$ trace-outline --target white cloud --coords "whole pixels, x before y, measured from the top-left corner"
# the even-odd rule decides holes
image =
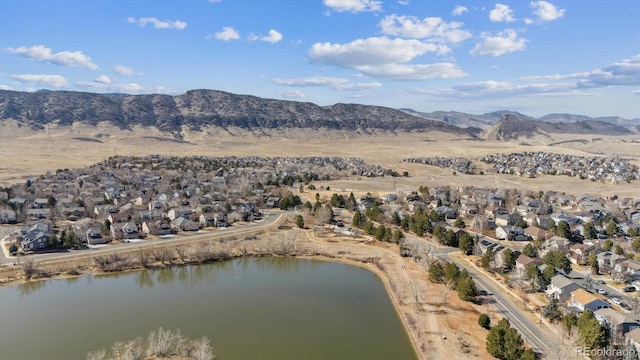
[[[600,69],[597,69],[585,75],[583,79],[578,82],[579,87],[592,87],[615,86],[636,86],[640,85],[640,55],[637,55],[629,59],[625,59],[620,62],[612,64]]]
[[[15,74],[10,76],[12,79],[22,83],[33,83],[48,86],[54,88],[64,88],[69,86],[68,82],[63,76],[59,75],[37,74]]]
[[[0,90],[14,90],[10,87],[5,85],[1,85],[0,83]]]
[[[405,6],[410,4],[410,1],[408,0],[398,0],[398,4],[403,5]]]
[[[358,39],[346,44],[319,43],[313,44],[309,51],[309,57],[313,61],[348,68],[357,68],[364,65],[377,65],[409,61],[416,57],[424,54],[428,52],[434,52],[438,51],[438,46],[433,44],[425,43],[418,40],[392,39],[385,37],[374,37],[365,39]]]
[[[468,12],[468,8],[464,6],[459,5],[455,7],[452,13],[453,16],[459,16],[466,12]]]
[[[298,87],[322,87],[326,86],[330,87],[334,87],[341,84],[348,83],[350,80],[342,78],[324,77],[308,77],[306,78],[290,78],[286,79],[278,78],[273,79],[273,82],[278,85],[282,85]]]
[[[212,35],[210,34],[206,36],[207,39],[211,39],[214,38],[223,41],[227,41],[236,40],[240,39],[240,36],[238,32],[232,27],[223,27],[222,31],[216,33]]]
[[[73,67],[85,67],[89,69],[94,70],[98,68],[98,66],[92,62],[91,58],[85,55],[80,51],[64,51],[56,53],[53,53],[51,49],[41,45],[37,45],[30,47],[26,47],[22,46],[17,48],[6,48],[7,53],[20,55],[35,61],[44,62],[49,62],[58,65]]]
[[[369,76],[383,78],[391,80],[402,81],[427,80],[436,79],[459,78],[464,77],[468,75],[454,64],[450,63],[420,64],[396,64],[387,64],[376,66],[363,66],[359,68],[362,73]]]
[[[375,38],[359,39],[346,44],[318,43],[314,44],[309,51],[309,57],[312,61],[345,68],[359,70],[364,76],[379,77],[397,81],[406,80],[420,80],[442,78],[453,78],[462,77],[468,75],[452,63],[422,64],[404,64],[428,52],[442,52],[447,50],[440,46],[413,39],[408,40],[396,38],[392,39],[385,37],[373,37]]]
[[[182,30],[187,27],[187,23],[179,20],[160,20],[154,17],[142,17],[140,18],[128,17],[127,22],[138,25],[142,28],[148,24],[152,24],[156,29],[173,29]]]
[[[277,93],[283,97],[286,98],[302,99],[306,98],[306,95],[301,91],[297,89],[296,89],[291,90],[279,91]]]
[[[116,74],[124,76],[137,75],[143,75],[143,73],[139,72],[137,72],[133,69],[124,65],[116,65],[113,70]]]
[[[480,37],[484,40],[480,43],[479,43],[471,50],[470,54],[474,56],[479,55],[488,55],[496,57],[512,52],[524,50],[525,49],[527,40],[519,37],[515,30],[511,29],[506,30],[501,32],[494,36],[488,33],[482,33]]]
[[[111,83],[111,81],[109,77],[108,76],[103,74],[95,78],[94,80],[97,84],[98,83],[107,85]]]
[[[395,14],[384,17],[380,22],[379,26],[384,34],[404,37],[408,38],[423,39],[447,43],[458,43],[471,37],[471,32],[461,29],[464,23],[458,22],[450,22],[448,23],[441,18],[437,17],[428,17],[421,20],[413,16],[402,16]]]
[[[525,24],[529,25],[534,23],[534,20],[530,18],[525,18],[524,20]]]
[[[273,82],[278,85],[297,87],[329,87],[338,90],[367,90],[381,87],[383,85],[377,82],[355,83],[351,83],[350,80],[342,78],[326,77],[308,77],[306,78],[290,78],[286,79],[278,78],[273,79]]]
[[[494,98],[516,96],[557,96],[580,95],[586,95],[576,91],[575,84],[569,83],[521,83],[509,81],[499,81],[490,80],[464,84],[448,89],[427,90],[421,92],[439,97],[461,99]]]
[[[516,20],[513,16],[513,12],[508,5],[497,3],[494,9],[490,11],[489,15],[489,19],[493,22],[511,22]]]
[[[566,11],[565,9],[559,9],[554,5],[546,1],[531,1],[530,6],[537,17],[539,21],[544,22],[553,21],[563,17]]]
[[[276,43],[282,40],[283,38],[282,34],[276,30],[272,29],[270,29],[267,36],[264,36],[259,39],[263,41],[271,43]]]
[[[122,84],[117,86],[117,88],[124,92],[133,93],[138,93],[143,91],[144,87],[141,85],[134,83],[130,83],[128,84]]]
[[[282,35],[277,31],[273,29],[269,30],[269,31],[268,35],[264,36],[263,36],[258,35],[250,33],[248,37],[249,41],[263,41],[271,43],[276,43],[282,40]]]
[[[640,89],[638,90],[634,90],[631,92],[635,95],[640,96]],[[11,90],[10,88],[7,90]]]
[[[338,12],[351,12],[355,13],[362,12],[378,12],[382,10],[382,1],[370,0],[323,0],[324,5]]]

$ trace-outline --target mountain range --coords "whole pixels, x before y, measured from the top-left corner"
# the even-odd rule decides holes
[[[123,130],[137,125],[155,128],[178,136],[185,127],[196,131],[209,126],[226,128],[235,127],[250,130],[295,128],[341,130],[368,133],[383,131],[392,133],[439,131],[464,136],[497,140],[509,140],[524,136],[529,137],[536,133],[554,133],[620,135],[631,134],[640,130],[640,119],[629,120],[617,117],[591,118],[582,115],[560,114],[550,114],[537,119],[514,111],[498,111],[480,115],[442,111],[427,113],[406,109],[395,109],[378,106],[341,103],[329,106],[320,106],[312,103],[261,98],[249,95],[239,95],[221,91],[200,89],[175,96],[158,94],[141,95],[101,94],[81,92],[44,90],[33,92],[24,92],[0,90],[0,120],[11,119],[37,130],[49,124],[68,125],[79,122],[95,125],[102,122],[109,122]]]

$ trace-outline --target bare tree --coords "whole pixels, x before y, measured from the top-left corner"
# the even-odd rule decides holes
[[[168,247],[164,247],[159,249],[154,249],[153,254],[156,260],[157,261],[162,262],[160,263],[164,265],[168,260],[169,262],[172,260],[172,256],[171,251]]]
[[[149,265],[151,258],[152,255],[150,251],[146,249],[140,249],[137,255],[139,261],[142,266],[146,268]]]
[[[186,247],[176,247],[175,250],[176,252],[178,257],[182,263],[186,263],[188,259],[188,251]]]
[[[28,258],[20,264],[21,267],[27,280],[39,274],[41,270],[39,264],[35,262],[33,258]]]

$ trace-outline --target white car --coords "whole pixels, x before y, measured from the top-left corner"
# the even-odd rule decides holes
[[[603,295],[607,295],[608,293],[607,291],[603,289],[597,288],[596,291],[599,294]]]
[[[617,305],[621,305],[621,300],[618,298],[615,297],[611,299],[612,302]]]

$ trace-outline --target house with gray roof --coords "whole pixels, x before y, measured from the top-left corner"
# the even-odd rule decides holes
[[[560,274],[558,274],[551,278],[550,284],[548,286],[546,291],[545,291],[548,296],[562,302],[568,301],[571,297],[571,293],[576,290],[583,288],[578,284],[574,282],[574,281]]]

